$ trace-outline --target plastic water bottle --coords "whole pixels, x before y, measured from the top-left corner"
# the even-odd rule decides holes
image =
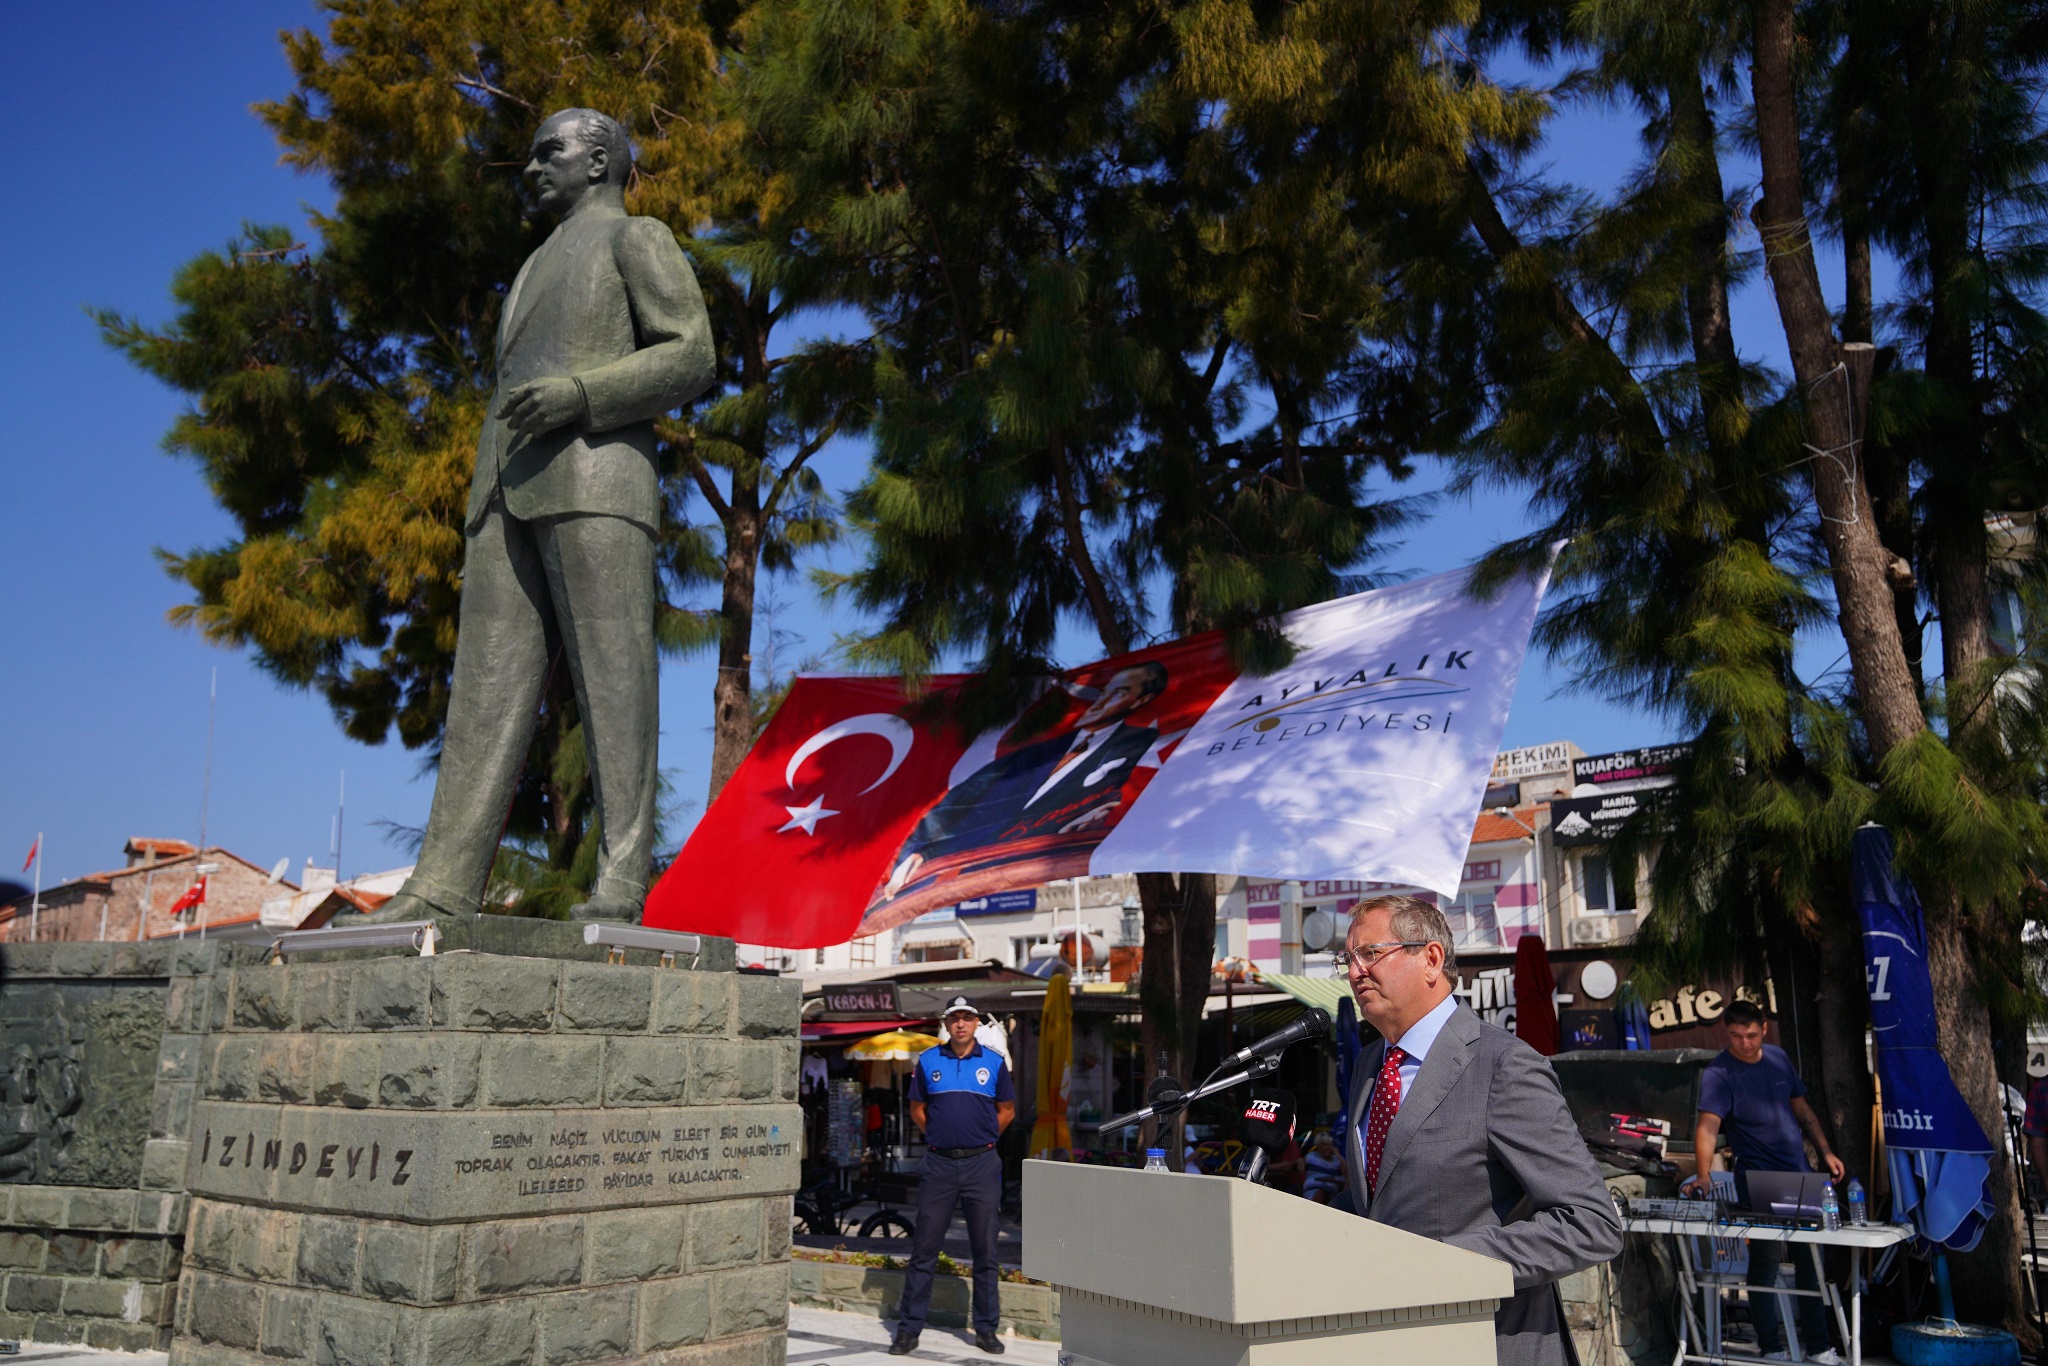
[[[1862,1227],[1867,1225],[1868,1217],[1866,1196],[1859,1179],[1851,1178],[1847,1186],[1847,1204],[1848,1222],[1851,1227]]]
[[[1832,1182],[1824,1182],[1822,1187],[1821,1212],[1823,1228],[1831,1231],[1839,1229],[1841,1224],[1839,1203]]]
[[[1170,1170],[1165,1161],[1165,1150],[1161,1148],[1148,1148],[1146,1152],[1147,1160],[1144,1168],[1144,1172],[1170,1174]]]

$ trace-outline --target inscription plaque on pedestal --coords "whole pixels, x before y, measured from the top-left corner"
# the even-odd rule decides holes
[[[281,1110],[275,1106],[210,1103],[202,1110],[188,1189],[196,1195],[286,1207],[424,1222],[621,1208],[780,1193],[791,1189],[797,1172],[802,1115],[796,1105],[678,1107],[641,1110],[475,1111],[412,1115],[383,1111]]]

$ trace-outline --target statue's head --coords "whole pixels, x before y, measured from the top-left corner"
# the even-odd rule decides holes
[[[623,188],[631,168],[631,151],[624,129],[616,120],[596,110],[573,108],[557,112],[544,121],[533,140],[530,158],[523,172],[544,211],[564,217],[595,192],[606,188],[617,194]]]

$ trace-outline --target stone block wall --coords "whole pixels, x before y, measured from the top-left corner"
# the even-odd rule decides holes
[[[282,965],[239,963],[217,973],[186,1009],[204,1010],[208,1026],[189,1056],[195,1101],[186,1140],[192,1205],[172,1362],[246,1366],[261,1362],[423,1363],[712,1362],[761,1366],[780,1361],[788,1299],[790,1206],[799,1159],[797,982],[763,977],[529,956],[461,952]]]
[[[1627,1234],[1623,1253],[1614,1260],[1567,1277],[1559,1283],[1567,1319],[1582,1366],[1659,1366],[1672,1360],[1677,1344],[1670,1317],[1679,1282],[1669,1239],[1659,1235]],[[1675,1199],[1677,1192],[1672,1181],[1605,1169],[1608,1191],[1628,1199],[1649,1195]]]
[[[795,1304],[894,1320],[902,1294],[905,1271],[886,1267],[872,1267],[800,1256],[791,1262],[790,1299]],[[1000,1285],[999,1331],[1033,1339],[1058,1341],[1060,1333],[1060,1293],[1049,1284],[1005,1282]],[[963,1275],[936,1275],[927,1323],[940,1327],[966,1328],[971,1325],[971,1283]]]
[[[136,1350],[168,1345],[189,1205],[183,1192],[203,1006],[216,961],[259,956],[252,949],[191,941],[144,944],[38,944],[7,947],[7,986],[0,993],[0,1048],[7,1069],[0,1076],[0,1336]]]
[[[183,1194],[19,1184],[0,1188],[0,1336],[136,1351],[161,1348],[167,1339],[180,1263],[186,1198]]]

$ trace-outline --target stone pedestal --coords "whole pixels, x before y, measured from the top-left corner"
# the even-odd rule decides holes
[[[560,925],[524,931],[523,955],[474,951],[224,967],[210,979],[192,1065],[198,1082],[184,1173],[192,1206],[170,1358],[180,1366],[238,1366],[299,1361],[361,1366],[511,1366],[577,1362],[780,1364],[788,1299],[789,1196],[797,1184],[801,1126],[797,1104],[799,987],[794,980],[589,961]]]

